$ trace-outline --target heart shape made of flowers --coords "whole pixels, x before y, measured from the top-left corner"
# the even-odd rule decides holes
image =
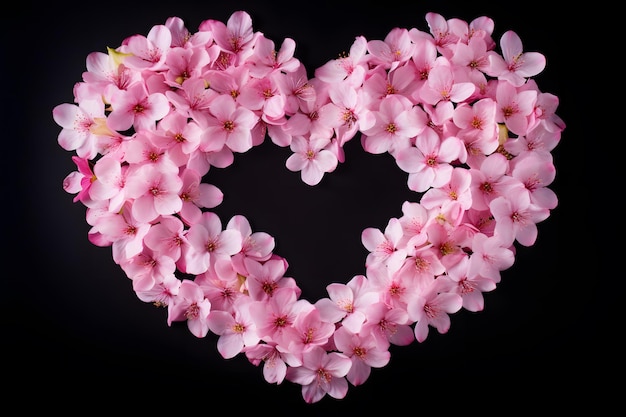
[[[543,54],[525,51],[517,33],[508,30],[500,37],[498,53],[493,20],[484,16],[468,22],[427,13],[428,30],[394,28],[382,41],[356,37],[348,52],[316,69],[312,79],[295,55],[295,41],[286,37],[279,46],[253,28],[251,16],[238,10],[225,22],[205,20],[193,34],[177,16],[153,27],[147,35],[130,35],[119,47],[88,54],[83,79],[74,86],[74,103],[61,103],[52,110],[55,122],[62,128],[57,143],[72,153],[77,169],[66,176],[62,187],[85,205],[91,243],[111,247],[113,260],[124,270],[140,300],[167,308],[167,323],[184,322],[199,339],[211,332],[218,336],[217,349],[225,359],[244,354],[253,365],[262,366],[266,382],[280,384],[285,380],[301,385],[305,402],[318,402],[326,395],[339,399],[367,380],[372,369],[388,365],[391,346],[425,342],[431,328],[445,334],[451,325],[450,316],[460,310],[479,311],[484,308],[483,292],[495,290],[503,271],[515,262],[515,245],[533,246],[538,234],[537,223],[548,218],[558,199],[550,187],[556,172],[551,152],[559,142],[565,123],[557,116],[558,96],[540,91],[533,77],[546,68]],[[303,299],[296,280],[287,276],[288,261],[275,252],[274,236],[253,229],[247,218],[238,214],[225,221],[211,210],[223,202],[223,192],[211,182],[210,167],[227,168],[237,155],[269,140],[292,151],[285,165],[313,187],[345,161],[344,145],[359,134],[365,152],[392,155],[399,168],[408,174],[407,187],[422,197],[402,203],[402,216],[390,219],[385,229],[365,228],[360,238],[367,251],[364,274],[326,286],[328,296],[313,302]]]

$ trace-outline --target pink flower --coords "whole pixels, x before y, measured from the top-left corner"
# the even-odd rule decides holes
[[[302,365],[302,361],[287,351],[283,350],[273,342],[267,343],[260,343],[256,345],[244,347],[244,351],[246,356],[253,365],[257,366],[263,363],[263,375],[265,380],[269,383],[281,384],[285,378],[287,371],[287,365],[295,367]]]
[[[97,136],[98,119],[104,119],[104,106],[101,101],[91,100],[81,100],[78,105],[74,104],[65,103],[57,105],[53,110],[53,117],[55,122],[62,127],[58,137],[58,143],[63,149],[76,152],[79,157],[90,159],[96,156],[98,139]]]
[[[167,69],[165,73],[165,78],[164,82],[173,87],[178,88],[190,79],[200,78],[205,67],[210,63],[211,58],[206,48],[191,48],[175,47],[170,49],[166,57],[166,63]]]
[[[226,229],[231,229],[238,230],[242,237],[242,250],[231,258],[234,266],[238,273],[245,276],[248,275],[248,270],[246,265],[247,259],[262,262],[269,260],[272,256],[275,245],[275,241],[273,237],[266,232],[258,231],[253,231],[247,218],[241,215],[235,215],[227,222]]]
[[[476,233],[472,241],[471,246],[472,251],[467,268],[467,273],[470,277],[479,275],[490,279],[496,283],[500,283],[500,272],[507,269],[513,265],[515,256],[512,248],[503,243],[499,236],[488,236],[482,233]]]
[[[519,156],[511,162],[511,176],[519,180],[530,193],[531,203],[541,208],[550,209],[555,209],[558,203],[558,199],[555,192],[547,187],[554,181],[556,174],[556,169],[553,163],[553,159],[550,153],[540,152],[530,152]]]
[[[342,325],[355,333],[359,332],[365,321],[368,306],[378,301],[378,294],[370,290],[369,286],[369,282],[364,275],[356,275],[346,284],[335,283],[327,285],[326,289],[330,298],[321,298],[315,303],[315,307],[319,310],[323,320],[333,323],[338,323],[340,320]]]
[[[246,258],[243,262],[247,272],[246,283],[246,287],[251,298],[256,301],[266,301],[273,296],[275,291],[280,288],[287,287],[291,287],[291,282],[283,279],[288,265],[284,259],[270,259],[262,263],[250,258]]]
[[[534,122],[534,110],[537,94],[536,90],[517,90],[514,86],[507,82],[499,82],[496,91],[496,100],[497,104],[496,119],[497,123],[504,123],[509,130],[517,135],[522,136],[527,134],[529,128]]]
[[[295,172],[300,171],[302,180],[308,185],[312,186],[318,184],[322,179],[325,173],[334,171],[337,166],[338,162],[336,155],[331,151],[326,148],[328,144],[328,140],[324,138],[312,138],[308,139],[302,136],[295,136],[292,140],[290,148],[294,153],[287,158],[286,166],[290,171]]]
[[[286,329],[292,326],[296,318],[302,311],[314,308],[307,300],[298,300],[298,294],[296,290],[292,288],[278,288],[273,293],[269,300],[259,301],[255,301],[250,311],[255,319],[258,333],[261,338],[269,338],[278,343],[282,343]],[[288,347],[288,343],[283,346]]]
[[[369,252],[366,259],[366,268],[382,264],[393,263],[395,259],[404,259],[406,256],[406,250],[399,245],[403,240],[403,228],[398,218],[391,218],[383,231],[377,228],[369,227],[363,230],[361,237],[362,244]]]
[[[367,48],[367,40],[362,36],[357,36],[350,48],[348,55],[331,60],[319,67],[315,71],[315,77],[326,83],[331,84],[339,82],[344,82],[351,86],[356,87],[360,86],[364,80],[367,67],[367,62],[369,59]]]
[[[250,58],[249,63],[251,64],[250,75],[256,78],[262,78],[275,71],[292,72],[296,70],[300,65],[300,61],[293,56],[295,50],[296,44],[294,40],[290,38],[285,38],[280,48],[276,51],[274,41],[260,35],[255,44],[254,52]]]
[[[126,183],[127,196],[134,200],[132,204],[132,209],[133,215],[138,221],[149,222],[153,221],[160,215],[174,214],[180,211],[182,207],[182,201],[178,195],[182,186],[182,180],[176,173],[170,172],[163,172],[152,165],[143,165],[138,168],[129,172]]]
[[[235,65],[245,61],[253,52],[253,48],[255,40],[259,34],[253,31],[252,20],[249,14],[243,11],[235,11],[229,18],[226,23],[212,19],[203,21],[199,26],[199,31],[208,31],[213,33],[214,40],[221,49],[232,54],[236,57]]]
[[[78,157],[73,155],[72,160],[77,167],[77,170],[66,176],[63,182],[63,189],[69,193],[76,194],[72,201],[75,202],[80,201],[84,204],[89,204],[91,200],[90,194],[93,182],[97,179],[90,166],[88,159]]]
[[[205,117],[205,113],[209,110],[211,102],[219,96],[213,89],[207,88],[207,81],[200,77],[188,79],[180,88],[165,91],[165,95],[175,108],[175,112],[186,118],[191,118],[200,123]],[[214,150],[219,150],[219,147]]]
[[[458,263],[450,268],[446,274],[437,279],[441,281],[442,287],[442,291],[457,294],[461,296],[463,301],[462,307],[469,311],[475,312],[484,310],[484,300],[483,293],[491,291],[496,288],[496,282],[490,278],[484,277],[480,275],[470,274],[468,267],[469,260],[466,256]]]
[[[408,98],[397,95],[390,95],[383,99],[378,110],[373,112],[376,120],[373,126],[368,129],[362,129],[362,135],[363,147],[367,152],[378,154],[386,152],[393,153],[398,149],[405,148],[412,145],[411,140],[424,130],[426,126],[426,114],[422,111],[420,107],[414,107]]]
[[[431,187],[438,188],[449,182],[454,168],[449,163],[459,158],[462,153],[464,148],[462,142],[457,138],[452,136],[440,141],[436,136],[430,135],[421,135],[416,140],[415,146],[400,150],[396,155],[396,162],[401,169],[409,174],[408,181],[408,185],[411,190],[418,192],[424,192]]]
[[[208,318],[211,311],[211,304],[209,300],[205,298],[201,288],[193,280],[183,279],[181,283],[176,296],[174,297],[173,302],[168,305],[168,315],[167,322],[170,327],[173,322],[180,321],[187,321],[187,325],[191,333],[195,336],[199,338],[205,337],[209,331]]]
[[[241,352],[247,346],[255,346],[260,340],[255,330],[255,324],[249,312],[249,307],[251,300],[244,298],[238,298],[233,305],[234,312],[232,314],[226,311],[214,310],[208,315],[207,322],[210,330],[218,336],[217,345],[218,352],[225,358],[229,359],[234,357]]]
[[[371,372],[371,368],[380,368],[386,366],[390,359],[391,355],[389,351],[380,347],[377,343],[372,333],[354,334],[344,327],[340,327],[334,334],[334,341],[338,351],[349,357],[352,363],[346,378],[352,385],[357,386],[362,384],[368,379]]]
[[[156,253],[165,255],[178,262],[181,257],[183,247],[189,244],[187,240],[185,226],[179,218],[172,215],[166,215],[160,217],[159,223],[152,225],[144,237],[143,241],[145,245]]]
[[[503,34],[500,40],[500,44],[502,51],[502,55],[494,51],[488,52],[490,65],[487,73],[501,80],[506,80],[514,86],[519,87],[523,85],[528,77],[534,76],[540,73],[545,68],[546,62],[544,55],[537,52],[524,52],[522,42],[519,36],[514,32],[509,30]]]
[[[410,319],[416,323],[414,328],[415,332],[416,340],[421,343],[426,339],[429,331],[429,326],[435,327],[441,334],[447,333],[450,327],[451,323],[449,314],[457,312],[462,306],[463,301],[461,296],[455,293],[440,292],[441,281],[435,280],[426,290],[415,297],[408,303],[407,310]]]
[[[220,258],[229,258],[239,252],[242,247],[242,239],[241,235],[237,230],[229,229],[223,230],[221,221],[215,213],[207,211],[202,213],[200,220],[190,226],[186,235],[189,243],[189,250],[183,252],[186,262],[186,272],[192,274],[200,274],[205,272],[214,265],[215,261]]]
[[[407,61],[412,57],[415,48],[410,38],[408,30],[403,28],[394,28],[385,36],[384,40],[370,40],[367,44],[368,51],[373,56],[370,59],[370,65],[382,65],[383,67],[392,71]]]
[[[156,127],[156,122],[166,116],[170,110],[170,105],[168,100],[164,94],[157,92],[150,94],[146,91],[144,85],[138,83],[131,86],[126,90],[120,90],[113,94],[111,98],[111,103],[112,111],[107,118],[109,127],[114,130],[123,132],[133,127],[136,131],[147,130],[154,130]]]
[[[167,53],[170,49],[172,38],[169,28],[164,25],[155,25],[150,30],[147,36],[139,35],[133,35],[125,40],[120,50],[123,54],[129,54],[124,56],[124,64],[131,68],[138,70],[158,70],[162,68],[166,60]]]
[[[437,65],[430,70],[427,81],[420,91],[420,97],[426,104],[435,105],[440,101],[450,101],[455,103],[459,103],[471,96],[474,92],[475,88],[474,84],[470,82],[456,81],[452,70],[449,65]]]
[[[286,378],[290,381],[302,385],[302,393],[304,400],[308,403],[314,403],[319,401],[327,394],[332,397],[338,399],[344,398],[347,393],[348,387],[348,383],[345,377],[350,369],[352,362],[346,355],[336,352],[327,353],[322,347],[314,346],[303,354],[302,366],[288,368]]]
[[[258,117],[250,110],[236,103],[230,96],[221,95],[212,101],[209,107],[211,114],[206,119],[206,126],[202,135],[202,140],[199,148],[205,152],[215,150],[219,150],[224,144],[234,152],[245,152],[253,146],[251,132],[258,121]]]
[[[223,200],[223,194],[221,190],[213,184],[203,183],[200,175],[194,169],[183,169],[180,175],[183,183],[179,195],[182,202],[180,213],[181,218],[188,224],[192,224],[196,223],[200,220],[202,213],[202,208],[213,208],[219,205]]]
[[[411,326],[406,309],[400,308],[391,308],[383,302],[377,302],[368,307],[366,313],[366,321],[360,333],[361,334],[371,334],[380,350],[387,350],[391,344],[399,346],[407,346],[415,340],[414,332]]]
[[[299,357],[305,352],[316,346],[325,347],[331,337],[335,331],[335,324],[322,319],[319,310],[314,308],[309,310],[304,311],[297,316],[292,326],[285,329],[282,344],[287,346],[288,350]]]
[[[502,240],[504,246],[512,244],[515,240],[523,246],[529,246],[533,245],[537,237],[537,223],[545,219],[549,214],[549,210],[536,207],[531,205],[530,198],[530,194],[526,188],[521,187],[519,188],[514,188],[504,196],[498,197],[492,200],[489,207],[495,219],[496,223],[494,234],[499,236]]]
[[[471,188],[472,176],[468,170],[463,168],[454,168],[451,175],[449,182],[438,188],[432,188],[426,191],[422,197],[421,204],[427,209],[432,209],[436,207],[440,207],[449,202],[458,202],[463,210],[469,209],[472,205],[472,199]]]

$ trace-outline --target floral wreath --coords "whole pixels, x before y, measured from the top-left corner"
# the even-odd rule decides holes
[[[226,359],[243,353],[254,366],[262,365],[264,380],[279,385],[285,380],[301,385],[304,401],[314,403],[326,396],[344,398],[350,386],[363,385],[373,368],[382,368],[390,361],[390,346],[425,341],[431,328],[446,334],[451,324],[450,315],[463,308],[476,313],[484,308],[483,292],[494,291],[503,271],[514,264],[515,245],[532,246],[537,238],[537,226],[557,205],[557,195],[548,187],[556,177],[552,153],[566,124],[556,115],[558,97],[541,91],[532,78],[546,68],[543,54],[524,51],[519,35],[509,30],[500,37],[501,55],[496,50],[493,19],[484,16],[468,22],[427,12],[428,30],[393,28],[382,41],[357,36],[347,53],[317,68],[312,79],[295,55],[295,41],[286,37],[280,46],[253,29],[250,14],[237,10],[226,23],[206,19],[193,34],[179,17],[172,17],[143,35],[128,36],[118,48],[88,54],[82,80],[74,85],[74,103],[62,103],[53,109],[53,119],[62,128],[57,139],[61,148],[76,153],[72,157],[77,169],[66,176],[62,188],[85,206],[89,240],[97,246],[111,246],[113,259],[127,275],[139,300],[167,308],[167,325],[185,320],[191,333],[200,339],[211,332],[217,335],[217,350]],[[367,251],[364,274],[326,287],[328,296],[313,303],[303,298],[295,279],[286,276],[288,262],[274,252],[275,239],[267,233],[253,230],[247,218],[237,214],[224,223],[212,210],[224,200],[221,190],[209,182],[211,167],[226,168],[235,157],[270,138],[274,144],[292,150],[285,167],[300,174],[303,182],[313,187],[345,160],[343,146],[359,133],[365,152],[392,155],[399,168],[408,174],[407,188],[423,195],[421,200],[403,202],[402,216],[390,219],[385,229],[366,228],[360,238]]]

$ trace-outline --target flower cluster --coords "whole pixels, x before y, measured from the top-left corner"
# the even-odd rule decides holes
[[[286,380],[302,386],[303,399],[310,404],[325,397],[343,398],[350,387],[365,383],[372,369],[386,366],[390,359],[390,346],[425,341],[431,328],[443,334],[450,328],[450,315],[460,310],[479,311],[484,307],[483,293],[494,290],[504,271],[514,263],[515,245],[532,246],[537,238],[537,223],[547,219],[558,200],[549,186],[556,176],[551,152],[558,143],[565,124],[556,114],[558,97],[541,91],[532,78],[546,67],[543,54],[524,51],[519,35],[509,30],[498,39],[502,54],[496,52],[493,20],[484,16],[468,22],[427,13],[428,30],[393,28],[382,41],[356,37],[347,54],[327,62],[309,79],[305,67],[294,55],[296,43],[287,37],[279,46],[252,27],[251,16],[239,10],[226,21],[204,20],[193,34],[180,18],[172,17],[146,34],[127,37],[118,48],[88,54],[83,79],[74,86],[74,103],[62,103],[53,109],[54,120],[61,128],[57,143],[73,155],[77,169],[66,176],[62,187],[85,205],[91,243],[111,247],[113,260],[124,270],[140,300],[166,307],[168,325],[184,320],[195,337],[217,334],[217,349],[225,359],[244,354],[252,364],[262,367],[266,382],[279,384]],[[223,192],[210,182],[210,167],[229,167],[237,153],[246,152],[269,137],[274,144],[292,150],[285,165],[313,187],[345,160],[344,145],[359,134],[364,151],[375,154],[389,153],[408,176],[407,187],[416,193],[416,200],[403,202],[400,217],[390,219],[384,229],[366,228],[361,242],[368,251],[363,274],[327,286],[328,297],[312,302],[304,299],[296,281],[287,275],[288,261],[274,252],[275,242],[271,234],[253,230],[248,219],[238,214],[224,222],[212,210],[223,201]]]

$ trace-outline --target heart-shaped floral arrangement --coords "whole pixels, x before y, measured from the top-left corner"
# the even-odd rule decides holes
[[[427,13],[428,30],[394,28],[382,41],[356,37],[347,54],[327,62],[309,80],[306,69],[294,55],[296,43],[287,37],[280,46],[253,29],[250,14],[238,10],[225,22],[205,19],[194,34],[175,16],[143,35],[128,36],[118,48],[88,54],[83,80],[74,86],[75,103],[63,103],[52,109],[55,122],[62,128],[57,142],[72,155],[77,168],[64,179],[63,188],[86,206],[92,244],[112,247],[113,259],[127,275],[139,300],[167,307],[167,325],[184,320],[195,337],[217,334],[217,349],[225,359],[244,354],[253,365],[262,365],[266,382],[279,384],[286,380],[302,385],[303,400],[313,404],[327,395],[343,399],[350,385],[364,384],[373,368],[382,368],[390,361],[390,346],[425,341],[431,327],[444,334],[450,328],[450,315],[462,309],[479,312],[484,306],[482,293],[496,289],[503,271],[514,263],[515,245],[533,246],[538,234],[537,223],[547,219],[558,198],[549,186],[556,176],[552,153],[566,124],[556,115],[558,97],[541,91],[532,77],[543,71],[546,61],[540,52],[525,52],[518,34],[510,30],[500,37],[501,54],[496,51],[493,20],[484,16],[469,22]],[[364,275],[327,286],[328,296],[313,303],[303,299],[296,280],[286,276],[288,262],[274,252],[275,242],[271,234],[253,230],[247,218],[237,214],[224,223],[212,210],[223,201],[223,192],[210,182],[210,167],[229,167],[236,153],[246,152],[269,137],[277,146],[291,148],[285,166],[312,187],[345,160],[343,146],[359,133],[364,151],[375,154],[389,153],[408,176],[407,186],[423,198],[403,203],[401,218],[391,218],[384,229],[366,228],[361,242],[368,251]]]

